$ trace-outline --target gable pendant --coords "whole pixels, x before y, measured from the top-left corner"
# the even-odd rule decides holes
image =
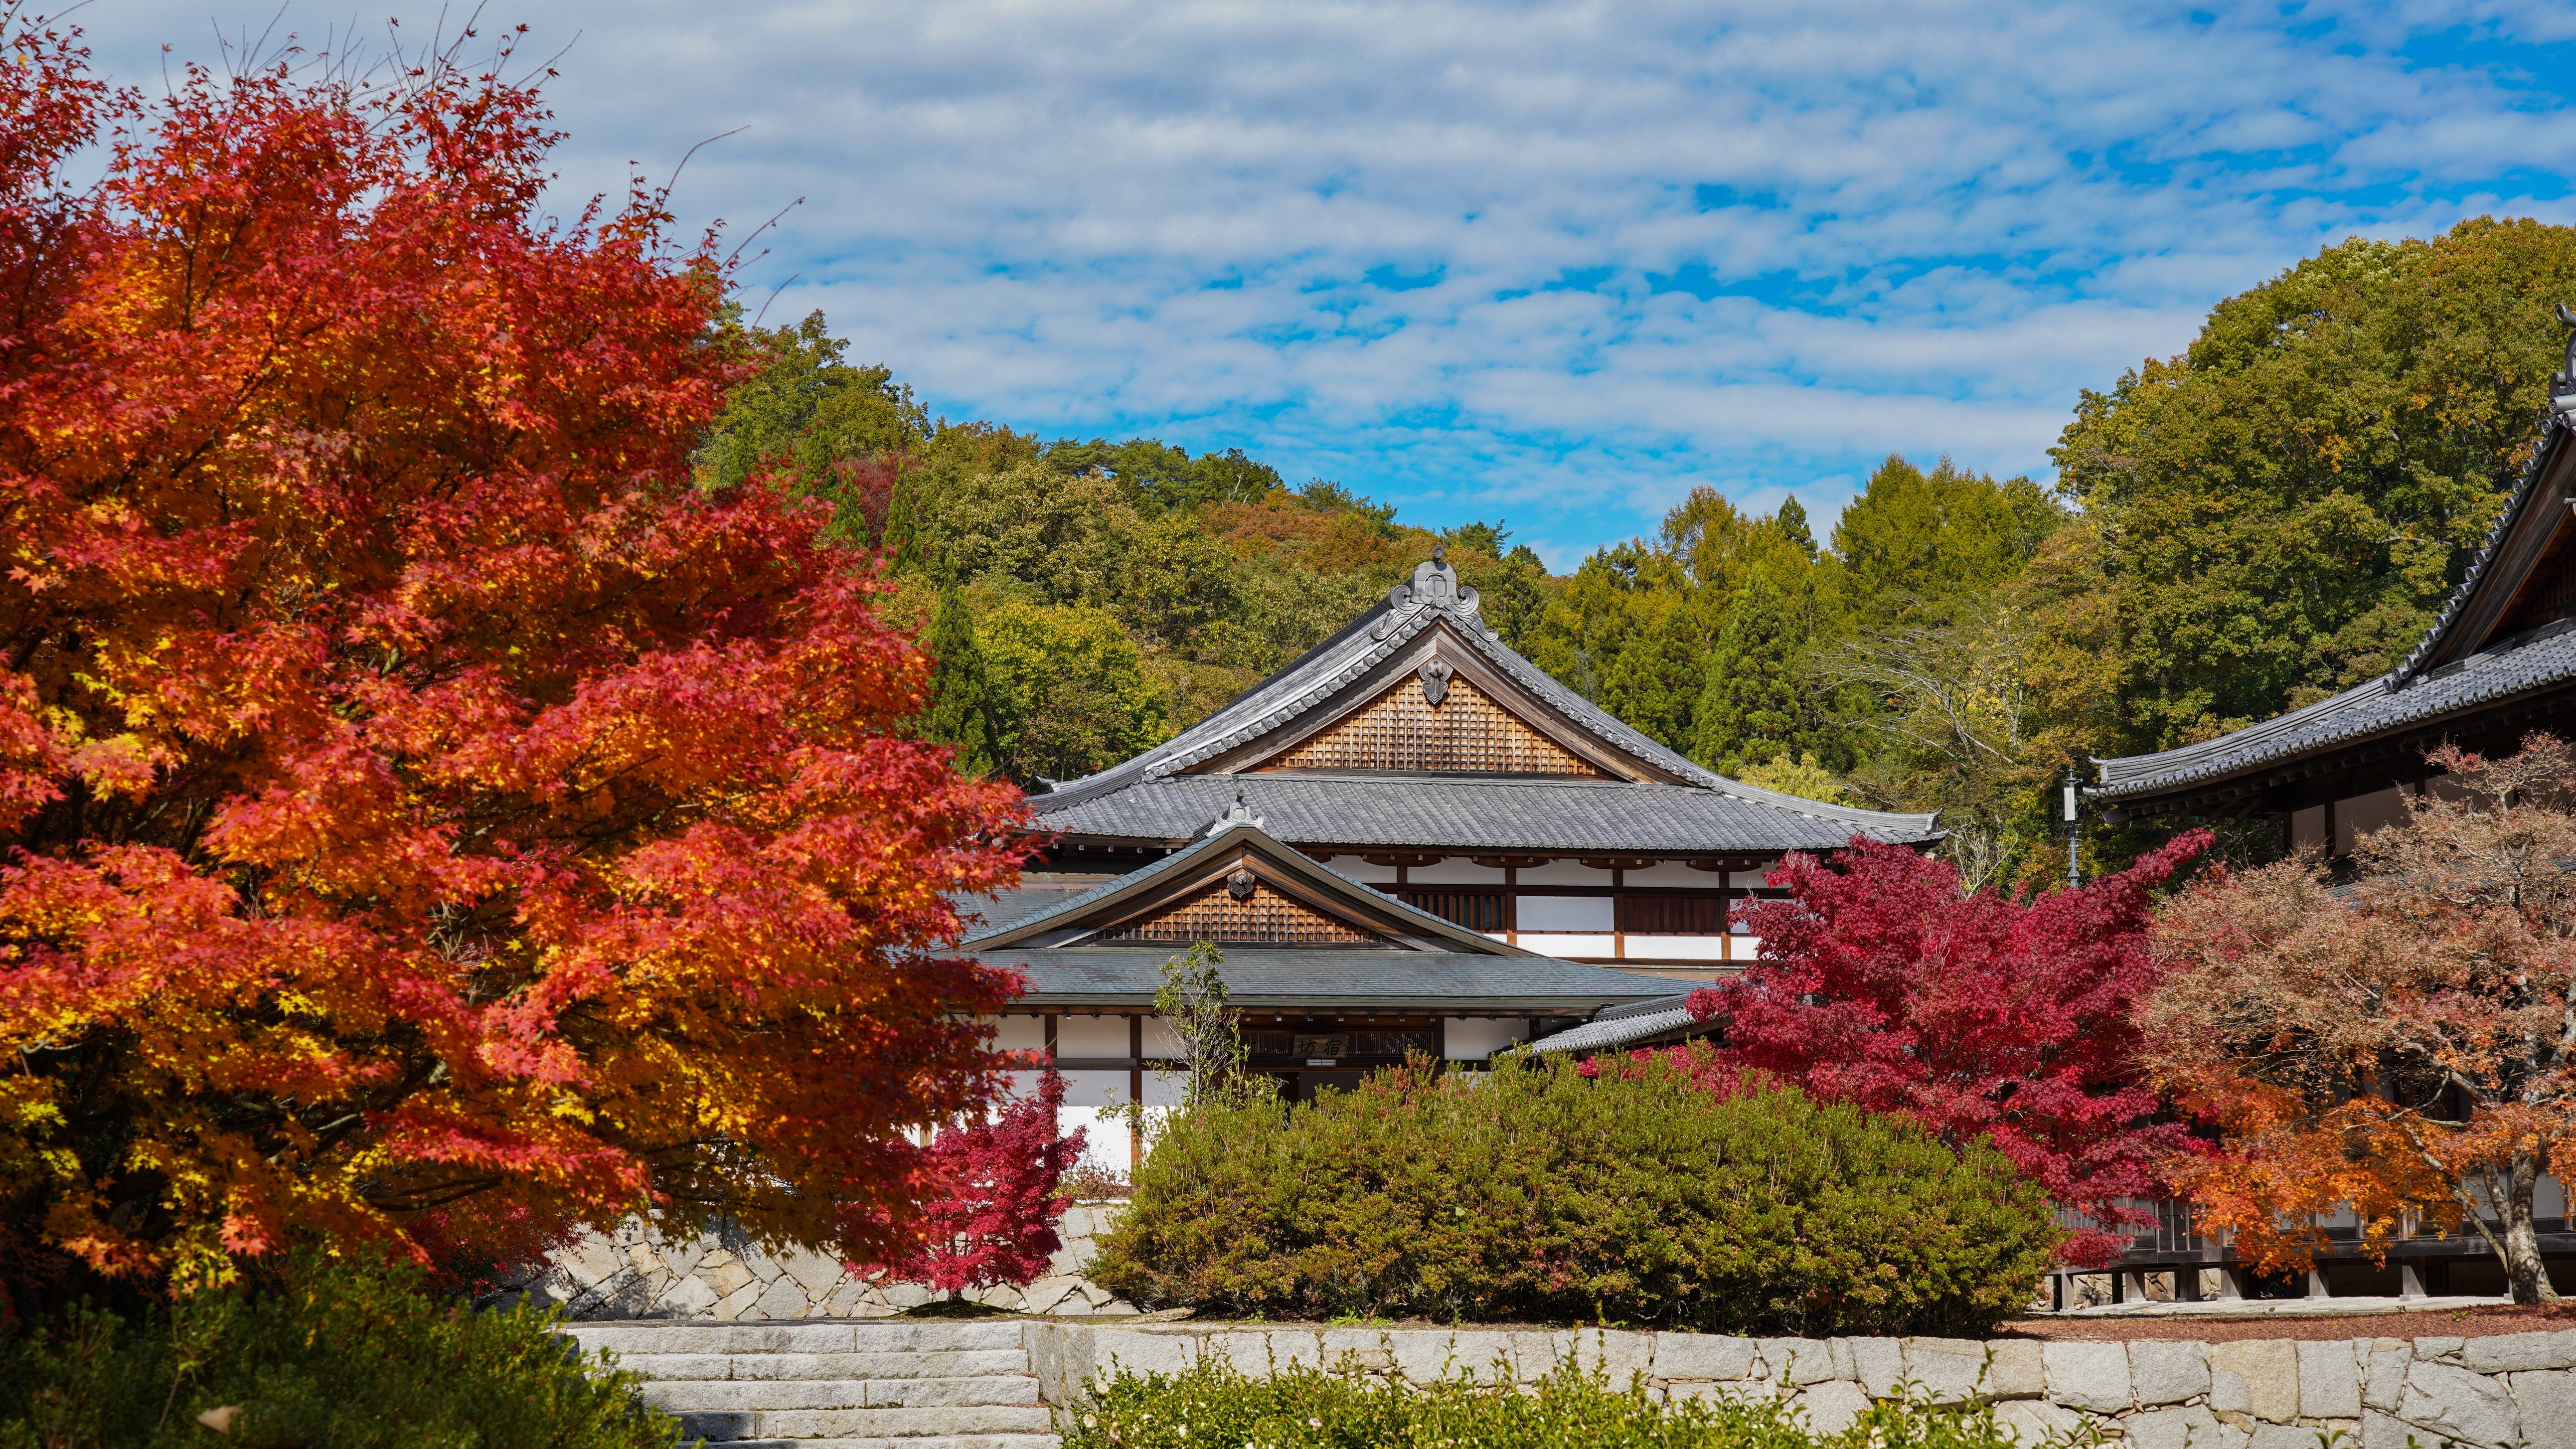
[[[1454,672],[1449,664],[1436,656],[1423,664],[1417,672],[1425,702],[1436,709],[1447,697],[1449,682]]]

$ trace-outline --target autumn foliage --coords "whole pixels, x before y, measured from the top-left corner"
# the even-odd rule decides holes
[[[692,489],[686,455],[740,367],[712,325],[725,284],[711,251],[673,249],[654,193],[556,225],[535,214],[550,137],[535,94],[431,59],[385,90],[277,69],[225,80],[197,72],[151,109],[89,80],[72,37],[21,32],[0,84],[0,846],[0,1245],[20,1289],[66,1260],[143,1280],[211,1281],[305,1233],[482,1250],[647,1208],[679,1228],[722,1214],[755,1235],[872,1255],[904,1241],[933,1164],[902,1132],[986,1109],[998,1061],[968,1022],[1015,990],[1010,976],[937,955],[958,930],[946,893],[988,890],[1015,871],[1016,793],[956,777],[941,754],[891,733],[919,705],[923,661],[872,616],[865,569],[818,538],[819,518],[762,486]],[[75,150],[114,139],[104,181],[78,187],[60,173]]]
[[[2168,977],[2144,1011],[2151,1066],[2180,1103],[2222,1129],[2221,1150],[2181,1166],[2178,1182],[2207,1226],[2233,1231],[2238,1253],[2267,1270],[2305,1270],[2322,1244],[2325,1215],[2353,1212],[2364,1248],[2383,1253],[2393,1238],[2420,1225],[2478,1235],[2498,1257],[2518,1302],[2554,1297],[2540,1259],[2532,1195],[2543,1171],[2576,1181],[2576,857],[2576,752],[2554,737],[2534,734],[2514,758],[2493,760],[2447,746],[2433,753],[2434,788],[2411,798],[2408,819],[2357,841],[2349,884],[2337,886],[2314,856],[2204,880],[2173,903],[2155,932]]]
[[[946,1291],[1002,1285],[1024,1286],[1044,1274],[1062,1244],[1057,1228],[1067,1205],[1063,1179],[1082,1155],[1087,1133],[1082,1129],[1058,1136],[1057,1125],[1065,1090],[1062,1077],[1051,1068],[1038,1075],[1036,1093],[1010,1105],[993,1118],[944,1128],[935,1135],[930,1158],[942,1192],[915,1216],[910,1244],[878,1265],[897,1279]]]
[[[1760,959],[1741,976],[1691,994],[1692,1013],[1725,1021],[1724,1049],[1713,1061],[1724,1074],[1753,1071],[1795,1084],[1813,1096],[1913,1118],[1955,1147],[1984,1138],[2058,1202],[2112,1225],[2138,1221],[2140,1210],[2120,1200],[2157,1191],[2163,1160],[2186,1146],[2183,1126],[2152,1121],[2160,1103],[2137,1067],[2134,1011],[2156,976],[2147,941],[2153,892],[2209,844],[2207,833],[2186,833],[2125,871],[2080,889],[2015,900],[1987,890],[1963,897],[1953,864],[1860,837],[1829,859],[1791,854],[1767,880],[1788,895],[1752,902],[1743,917],[1761,941]],[[2100,1263],[2127,1245],[2127,1234],[2101,1227],[2077,1234],[2062,1249],[2069,1262]]]

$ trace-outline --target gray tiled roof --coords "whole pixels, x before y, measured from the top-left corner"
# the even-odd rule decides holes
[[[1911,843],[1937,838],[1932,817],[1849,810],[1740,784],[1692,763],[1584,699],[1492,637],[1471,595],[1451,597],[1455,574],[1425,563],[1411,585],[1401,585],[1335,635],[1169,742],[1093,776],[1066,782],[1029,802],[1045,827],[1084,835],[1175,840],[1194,831],[1239,783],[1270,781],[1250,803],[1268,813],[1281,776],[1233,775],[1203,787],[1181,772],[1259,738],[1338,698],[1347,687],[1436,627],[1444,626],[1490,665],[1596,741],[1684,784],[1627,784],[1625,796],[1479,793],[1496,787],[1553,790],[1553,784],[1484,776],[1388,781],[1381,777],[1296,777],[1315,786],[1272,819],[1272,834],[1298,844],[1399,844],[1420,847],[1775,851],[1839,847],[1854,832]],[[1520,830],[1506,816],[1519,807],[1547,812]],[[1630,812],[1654,840],[1631,839],[1623,812]],[[1395,794],[1362,791],[1364,782],[1394,786]]]
[[[2097,796],[2112,801],[2234,774],[2249,768],[2323,747],[2362,739],[2576,677],[2576,621],[2566,621],[2522,636],[2397,687],[2386,677],[2220,739],[2157,754],[2099,761],[2104,784]]]
[[[1301,846],[1366,848],[1446,846],[1467,851],[1770,852],[1839,849],[1855,833],[1906,844],[1937,838],[1931,817],[1841,809],[1728,782],[1717,788],[1606,781],[1454,776],[1325,775],[1299,774],[1187,776],[1133,782],[1067,802],[1045,795],[1032,800],[1046,827],[1076,836],[1163,840],[1191,836],[1239,792],[1275,838]]]
[[[2479,653],[2418,675],[2411,672],[2440,638],[2480,580],[2510,521],[2522,508],[2566,435],[2566,425],[2554,422],[2464,583],[2455,591],[2439,619],[2398,670],[2333,697],[2210,741],[2157,753],[2096,761],[2101,782],[2097,798],[2115,802],[2221,778],[2311,751],[2399,731],[2417,723],[2576,679],[2576,625],[2562,621],[2497,643]]]
[[[1501,956],[1325,947],[1226,947],[1220,971],[1237,1008],[1396,1009],[1431,1012],[1510,1011],[1534,1014],[1587,1015],[1607,1006],[1668,995],[1669,983],[1536,955]],[[976,952],[987,964],[1016,967],[1029,975],[1031,987],[1020,1006],[1149,1005],[1162,982],[1161,967],[1176,951],[1172,946],[1103,945],[1049,950]]]
[[[1699,1025],[1687,1009],[1688,993],[1662,996],[1605,1011],[1591,1021],[1539,1039],[1531,1045],[1539,1051],[1607,1051]]]
[[[1316,880],[1366,900],[1373,910],[1406,923],[1428,936],[1467,945],[1473,954],[1526,955],[1520,948],[1483,937],[1278,844],[1278,837],[1256,820],[1203,819],[1197,824],[1206,832],[1189,846],[1124,874],[1006,920],[990,920],[963,939],[968,948],[1007,931],[1024,940],[1029,938],[1018,933],[1053,920],[1072,922],[1095,902],[1166,874],[1194,867],[1208,855],[1238,852],[1253,844],[1268,844],[1272,852]],[[1235,804],[1232,792],[1227,792],[1227,805]]]

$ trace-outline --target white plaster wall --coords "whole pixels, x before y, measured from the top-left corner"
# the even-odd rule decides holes
[[[1569,934],[1535,933],[1525,931],[1518,934],[1517,942],[1522,948],[1542,955],[1574,959],[1606,959],[1612,956],[1615,948],[1615,937],[1609,933]]]
[[[1680,862],[1659,862],[1645,870],[1627,870],[1619,877],[1624,886],[1676,887],[1714,891],[1724,888],[1726,872],[1700,870]]]
[[[1615,926],[1614,899],[1608,896],[1554,896],[1521,894],[1517,903],[1517,925],[1522,932],[1610,932]]]
[[[1451,1060],[1481,1060],[1517,1041],[1528,1038],[1529,1023],[1524,1019],[1451,1018],[1444,1022],[1444,1056]]]
[[[1123,1059],[1130,1056],[1130,1034],[1127,1017],[1111,1017],[1066,1016],[1059,1020],[1057,1052],[1059,1057],[1074,1058],[1114,1057]]]
[[[1369,883],[1393,884],[1396,879],[1396,868],[1374,865],[1357,856],[1334,856],[1327,863],[1329,867],[1349,878]]]
[[[1654,936],[1631,934],[1625,937],[1625,955],[1630,958],[1717,961],[1727,959],[1727,937],[1718,935]]]
[[[1612,883],[1612,873],[1607,870],[1596,869],[1572,860],[1552,860],[1542,865],[1518,868],[1514,878],[1517,885],[1569,885],[1593,887],[1609,887]]]
[[[1506,874],[1501,868],[1479,866],[1466,857],[1447,857],[1430,865],[1411,867],[1406,872],[1407,884],[1461,884],[1502,885]]]
[[[1036,1016],[1005,1016],[998,1018],[983,1018],[983,1023],[995,1027],[994,1047],[998,1050],[1043,1050],[1045,1037],[1043,1021]]]

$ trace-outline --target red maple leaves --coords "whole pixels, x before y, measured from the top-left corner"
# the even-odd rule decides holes
[[[6,1227],[112,1271],[209,1279],[304,1232],[404,1241],[432,1212],[447,1244],[643,1210],[866,1254],[900,1241],[934,1166],[903,1132],[985,1109],[999,1062],[973,1024],[1017,989],[1010,975],[939,956],[959,927],[949,899],[1007,882],[1018,863],[1016,792],[956,777],[943,754],[894,734],[918,705],[924,661],[871,614],[867,566],[820,539],[821,517],[762,487],[698,492],[686,456],[739,366],[712,327],[724,284],[710,252],[669,250],[656,195],[559,226],[534,214],[549,137],[536,95],[434,64],[392,93],[297,81],[283,68],[223,82],[199,72],[151,113],[95,85],[70,39],[23,33],[0,79],[0,718],[0,1182]],[[69,188],[56,168],[118,118],[130,124],[102,185]]]
[[[2185,834],[2126,870],[2080,889],[2016,901],[1988,892],[1962,897],[1951,864],[1859,837],[1830,860],[1792,854],[1768,878],[1790,894],[1752,904],[1743,917],[1761,940],[1761,960],[1740,977],[1692,994],[1694,1015],[1725,1020],[1724,1068],[1766,1072],[1824,1098],[1912,1116],[1954,1144],[1985,1137],[2060,1202],[2110,1224],[2142,1219],[2117,1200],[2158,1190],[2161,1159],[2188,1148],[2184,1125],[2153,1120],[2160,1103],[2136,1064],[2136,1008],[2157,977],[2146,939],[2152,892],[2209,843],[2206,831]],[[2126,1244],[2126,1235],[2089,1230],[2065,1248],[2071,1262],[2097,1262]]]

